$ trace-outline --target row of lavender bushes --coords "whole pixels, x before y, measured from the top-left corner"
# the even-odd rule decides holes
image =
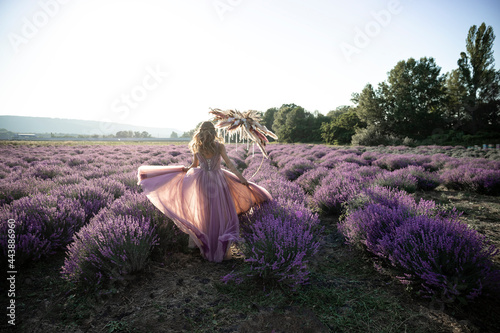
[[[499,272],[493,268],[492,258],[498,251],[486,238],[460,221],[460,215],[455,211],[447,211],[433,202],[422,200],[418,204],[410,194],[418,190],[431,190],[441,184],[449,187],[497,195],[500,182],[500,162],[488,160],[460,160],[443,154],[425,155],[378,154],[373,152],[361,152],[354,149],[325,151],[322,146],[276,147],[271,150],[270,156],[282,175],[298,184],[308,195],[309,207],[322,214],[337,214],[342,216],[339,228],[349,243],[367,250],[401,271],[400,282],[414,286],[422,296],[436,298],[446,302],[472,300],[485,291],[494,289],[500,283]]]
[[[90,222],[74,235],[73,242],[67,247],[67,254],[62,271],[63,277],[69,281],[81,284],[85,286],[101,287],[115,281],[121,281],[127,276],[144,268],[153,250],[160,249],[164,251],[183,238],[179,230],[157,209],[153,206],[145,196],[138,193],[129,192],[98,213]]]
[[[66,250],[67,256],[62,270],[63,278],[86,287],[101,287],[109,282],[122,280],[126,275],[142,269],[153,251],[163,252],[187,241],[174,225],[150,203],[137,186],[136,168],[142,164],[190,164],[191,154],[186,147],[172,146],[166,147],[149,147],[131,146],[119,147],[105,146],[55,147],[39,146],[25,150],[20,147],[3,147],[6,158],[0,166],[0,202],[0,216],[2,220],[0,239],[2,262],[7,260],[7,220],[15,219],[16,267],[43,258],[58,251]]]
[[[338,228],[350,244],[361,247],[377,256],[403,272],[398,278],[402,283],[412,285],[420,295],[446,302],[453,302],[457,300],[462,302],[474,299],[486,290],[496,289],[500,281],[500,274],[493,267],[492,258],[498,251],[485,237],[460,220],[460,214],[453,210],[448,212],[431,201],[422,200],[417,203],[414,198],[404,191],[383,187],[376,186],[363,189],[346,204],[347,213]]]
[[[2,225],[0,243],[5,254],[7,241],[5,229],[8,218],[14,218],[17,224],[16,243],[20,261],[36,260],[69,245],[63,274],[68,280],[93,285],[121,279],[126,275],[142,268],[151,252],[177,242],[182,238],[173,227],[142,197],[133,197],[141,191],[136,184],[136,170],[140,164],[189,164],[191,155],[185,146],[114,146],[46,147],[40,146],[23,150],[18,147],[2,147],[5,158],[0,164],[0,193]],[[270,145],[271,161],[266,160],[253,180],[270,190],[275,200],[255,209],[242,217],[245,256],[251,276],[287,284],[295,288],[307,281],[309,258],[317,252],[320,230],[318,217],[314,212],[322,214],[340,213],[348,209],[344,223],[361,220],[348,217],[364,211],[363,205],[357,206],[352,203],[370,188],[391,188],[398,193],[432,189],[440,184],[451,187],[455,184],[470,184],[465,189],[491,194],[498,194],[499,162],[481,159],[461,159],[441,153],[423,155],[402,153],[401,148],[391,152],[368,151],[361,147],[342,149],[334,147],[302,145]],[[255,173],[261,163],[261,155],[245,158],[245,152],[240,148],[228,150],[233,162],[242,169],[248,164],[245,174],[248,178]],[[453,292],[446,292],[444,297],[473,297],[482,291],[494,273],[478,266],[481,289],[466,279],[472,287],[458,296]],[[416,273],[417,269],[395,259],[396,250],[375,253],[404,269],[410,274],[404,281],[415,281],[429,275]],[[459,221],[455,215],[444,216],[421,213],[407,216],[413,226],[424,222],[424,217],[446,221]],[[479,169],[465,178],[447,176],[447,172],[472,168]],[[430,290],[437,290],[437,284],[424,281],[424,285]],[[352,238],[352,244],[365,244],[364,237]],[[484,262],[488,262],[493,250],[483,252]],[[236,273],[225,278],[241,279],[241,274]],[[391,236],[383,243],[397,238]],[[131,252],[140,248],[139,253]]]
[[[7,190],[3,194],[1,212],[3,220],[16,219],[16,246],[18,264],[40,259],[57,251],[66,250],[66,257],[62,271],[63,278],[86,288],[102,288],[115,281],[121,281],[128,275],[143,269],[150,255],[156,251],[163,255],[168,250],[187,242],[187,238],[150,203],[136,184],[136,168],[143,164],[190,164],[191,155],[187,149],[175,146],[138,148],[133,146],[121,147],[61,147],[49,156],[47,147],[36,147],[28,156],[14,148],[1,169],[0,186]],[[245,247],[250,270],[265,281],[279,282],[295,288],[308,280],[307,260],[318,250],[319,218],[304,206],[304,194],[300,187],[284,179],[273,166],[267,165],[274,174],[273,184],[264,184],[274,188],[275,203],[267,203],[245,215],[246,222],[242,228],[244,237],[252,247]],[[246,151],[230,149],[229,156],[238,168],[245,168],[248,161],[255,170],[255,161],[260,160],[261,155],[251,156],[246,160]],[[274,239],[263,239],[262,235],[270,235],[270,230],[274,230]],[[2,246],[6,251],[7,238],[1,238]],[[288,195],[291,190],[296,195],[292,201]],[[267,243],[272,242],[275,247],[265,248]],[[262,170],[259,175],[272,174]],[[46,207],[47,212],[39,207]]]
[[[318,252],[322,229],[319,225],[318,215],[312,212],[305,204],[305,193],[299,186],[289,181],[279,173],[278,169],[270,164],[268,160],[263,160],[259,153],[254,156],[249,156],[245,162],[248,166],[243,173],[245,177],[269,190],[274,199],[265,203],[240,216],[241,233],[243,238],[242,249],[245,256],[246,269],[226,275],[222,280],[226,283],[232,280],[239,284],[246,279],[258,279],[265,286],[276,283],[287,286],[294,290],[307,283],[309,272],[308,261]]]

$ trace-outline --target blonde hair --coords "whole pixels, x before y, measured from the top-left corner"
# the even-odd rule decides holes
[[[189,149],[194,153],[200,152],[204,155],[210,155],[215,154],[217,148],[216,146],[216,142],[223,142],[222,138],[219,137],[212,122],[208,121],[204,121],[201,125],[197,130],[193,136],[192,140],[189,144]]]

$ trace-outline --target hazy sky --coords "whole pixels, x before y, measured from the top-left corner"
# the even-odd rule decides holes
[[[82,119],[176,128],[184,131],[209,118],[208,108],[234,108],[242,111],[253,109],[262,111],[288,103],[296,103],[311,112],[317,110],[324,114],[341,105],[349,105],[352,92],[360,92],[367,83],[377,84],[387,79],[387,74],[399,61],[411,58],[434,57],[443,74],[455,68],[460,52],[465,50],[465,39],[470,26],[484,22],[493,27],[496,37],[494,54],[500,62],[500,0],[457,1],[414,1],[237,0],[0,0],[0,114]]]

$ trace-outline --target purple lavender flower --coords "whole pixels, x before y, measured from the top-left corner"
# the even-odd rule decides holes
[[[339,225],[339,230],[346,238],[347,242],[353,245],[364,245],[367,250],[379,256],[384,257],[388,256],[385,248],[380,246],[379,241],[385,237],[394,233],[395,228],[401,225],[408,218],[412,216],[412,212],[406,207],[402,206],[394,207],[390,207],[379,204],[370,204],[365,207],[351,212]]]
[[[16,222],[15,232],[16,238],[16,260],[19,265],[30,260],[37,260],[42,257],[53,253],[57,250],[62,248],[72,240],[73,234],[81,228],[85,221],[85,215],[81,206],[78,201],[68,198],[39,194],[31,197],[25,197],[15,201],[8,205],[1,207],[0,212],[0,220],[2,223],[0,226],[0,245],[2,249],[2,253],[5,257],[7,253],[8,236],[7,232],[9,219],[14,219]]]
[[[322,183],[319,187],[317,187],[312,197],[311,202],[313,209],[323,214],[337,214],[341,212],[341,208],[343,203],[348,201],[355,197],[362,187],[359,175],[351,172],[343,172],[334,170],[330,174],[323,178]]]
[[[113,200],[115,196],[111,193],[106,191],[95,182],[91,183],[87,183],[80,184],[63,185],[55,191],[54,194],[78,200],[82,206],[85,212],[87,221],[88,221],[103,208],[109,205]]]
[[[394,188],[405,191],[409,193],[413,193],[416,191],[418,182],[417,178],[412,175],[407,168],[403,168],[392,172],[388,172],[380,173],[373,179],[373,184],[386,187]]]
[[[432,190],[440,185],[441,181],[439,176],[437,173],[433,172],[426,171],[423,166],[409,166],[406,168],[400,170],[405,170],[412,176],[416,178],[417,182],[417,189],[425,191]]]
[[[325,167],[318,167],[313,169],[306,172],[296,179],[295,183],[299,185],[305,192],[309,194],[313,194],[318,186],[319,186],[324,177],[326,177],[329,173],[329,169]]]
[[[452,169],[444,170],[441,174],[441,179],[444,185],[449,188],[459,190],[464,190],[493,195],[500,195],[500,170],[496,170],[479,168],[475,168],[468,164],[464,164]]]
[[[410,165],[415,165],[420,166],[426,163],[430,162],[431,158],[428,156],[412,154],[385,154],[372,163],[372,164],[391,171],[403,168],[405,168]]]
[[[389,258],[392,264],[403,269],[407,273],[399,279],[420,285],[420,293],[426,297],[434,297],[446,301],[453,301],[460,298],[471,300],[480,295],[484,289],[497,286],[500,282],[499,273],[493,267],[492,258],[499,251],[488,242],[486,238],[455,218],[434,218],[427,216],[418,216],[408,219],[396,229],[391,237],[387,237],[381,241],[381,247],[385,247],[390,250]]]
[[[129,216],[116,216],[110,219],[104,213],[95,218],[74,236],[74,242],[67,247],[67,256],[61,272],[64,278],[69,281],[82,284],[87,289],[98,289],[102,284],[121,280],[126,275],[143,269],[152,248],[157,245],[157,238],[154,227],[148,219]]]
[[[302,213],[295,212],[295,218],[290,219],[277,217],[272,214],[265,215],[258,219],[253,219],[252,224],[247,226],[246,231],[242,234],[245,240],[243,250],[246,256],[245,262],[250,263],[250,275],[268,281],[273,281],[283,283],[294,289],[307,282],[309,272],[307,268],[308,259],[318,251],[319,245],[317,238],[317,222],[311,221],[301,223],[299,222],[303,217]]]
[[[299,158],[295,157],[294,159],[288,160],[286,164],[281,167],[279,171],[285,178],[291,181],[295,180],[305,172],[315,168],[315,165],[310,161],[304,158]]]

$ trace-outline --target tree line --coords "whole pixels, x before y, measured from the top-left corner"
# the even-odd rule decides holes
[[[145,131],[141,132],[128,130],[129,131],[118,131],[115,135],[116,138],[150,138],[153,136],[152,135]]]
[[[146,131],[139,132],[141,131],[133,131],[130,130],[126,131],[119,131],[114,134],[106,134],[102,135],[96,134],[64,134],[50,133],[50,138],[91,138],[95,139],[102,138],[150,138],[153,136]]]
[[[316,111],[312,113],[295,104],[284,104],[278,108],[270,108],[263,113],[263,124],[277,134],[280,142],[322,142],[330,144],[345,144],[368,145],[391,144],[432,143],[437,140],[445,140],[463,143],[471,139],[500,139],[500,71],[494,70],[493,43],[495,37],[492,27],[482,23],[479,27],[475,25],[470,28],[466,40],[466,50],[460,54],[457,63],[457,68],[448,73],[441,74],[441,69],[432,57],[412,58],[400,61],[389,71],[387,80],[376,85],[367,84],[361,92],[352,94],[352,106],[340,106],[324,115]]]

